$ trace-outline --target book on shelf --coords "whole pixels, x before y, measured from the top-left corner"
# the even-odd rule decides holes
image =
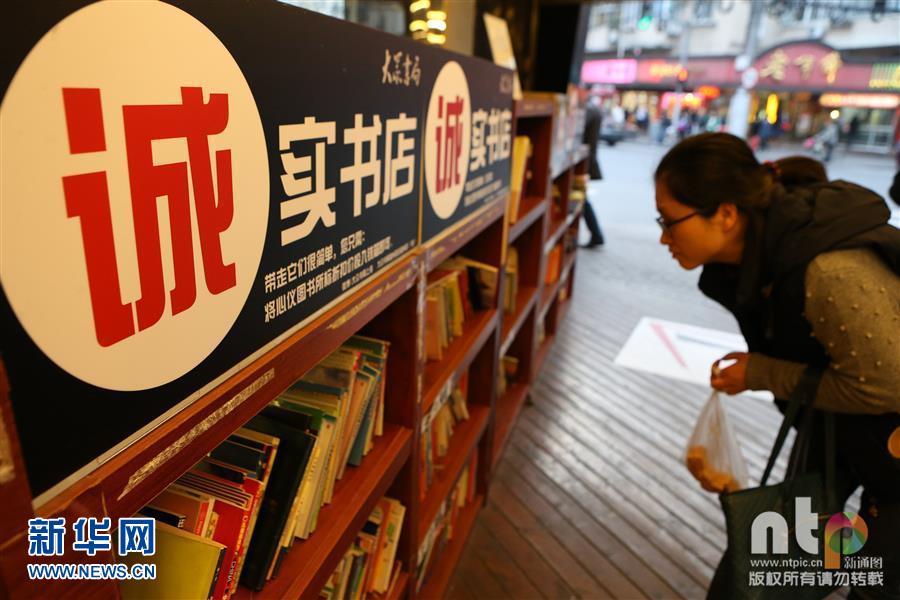
[[[120,592],[122,600],[147,600],[163,598],[179,598],[204,599],[213,597],[226,551],[226,546],[208,538],[160,522],[156,523],[156,551],[154,555],[128,554],[118,559],[129,566],[139,563],[156,565],[156,579],[140,580],[124,580],[120,582]]]
[[[420,494],[424,497],[433,481],[436,472],[443,468],[443,460],[449,453],[452,435],[457,424],[470,418],[467,403],[468,373],[464,373],[453,387],[445,386],[432,405],[428,413],[422,416],[421,457],[419,468],[420,476]]]
[[[282,537],[304,476],[315,441],[315,437],[303,430],[267,416],[257,415],[247,424],[248,428],[280,438],[279,449],[259,513],[254,534],[249,546],[241,575],[241,583],[255,590],[261,590],[266,580],[272,577],[282,550]]]
[[[554,183],[551,188],[551,222],[556,222],[562,220],[566,215],[562,194],[558,185]]]
[[[527,181],[530,175],[528,163],[532,153],[532,145],[529,137],[524,135],[514,137],[510,177],[510,200],[508,206],[508,223],[513,224],[518,220],[522,196],[527,188]]]
[[[492,265],[458,256],[447,260],[430,273],[426,293],[426,313],[425,336],[426,355],[429,360],[442,360],[444,352],[453,341],[463,333],[465,322],[477,311],[486,309],[494,305],[499,277],[499,269]]]
[[[405,506],[395,499],[383,497],[376,505],[363,527],[320,593],[319,597],[328,600],[363,600],[375,594],[384,594],[388,592],[399,574],[401,563],[395,559],[405,514]]]
[[[454,534],[458,521],[459,514],[463,508],[473,501],[475,496],[478,456],[475,451],[466,467],[462,471],[452,491],[441,505],[439,511],[430,525],[422,543],[419,547],[417,555],[416,578],[416,591],[420,591],[428,576],[431,565],[438,561],[441,553],[446,544],[454,539]]]
[[[499,368],[497,372],[497,396],[502,397],[506,392],[509,385],[516,380],[519,361],[515,356],[505,355],[501,357]]]
[[[563,253],[563,248],[561,244],[556,244],[548,254],[545,279],[545,284],[550,285],[559,280]]]
[[[514,314],[516,310],[516,299],[518,292],[518,276],[519,268],[518,251],[515,246],[510,246],[507,253],[505,275],[504,309],[507,314]]]

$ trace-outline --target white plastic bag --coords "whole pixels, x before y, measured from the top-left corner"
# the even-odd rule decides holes
[[[689,470],[700,483],[705,490],[713,492],[732,492],[746,487],[748,482],[748,470],[736,437],[727,419],[723,404],[717,391],[713,392],[700,414],[687,446],[684,460]]]

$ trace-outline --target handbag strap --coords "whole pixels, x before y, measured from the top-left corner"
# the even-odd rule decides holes
[[[820,369],[812,367],[807,367],[792,394],[789,401],[782,424],[778,433],[761,480],[760,486],[765,486],[777,459],[782,449],[788,433],[796,420],[802,404],[811,405],[817,391],[822,374]],[[833,471],[833,451],[830,455],[826,457],[826,473],[827,483],[832,483],[834,478],[829,478],[829,460]],[[833,450],[833,419],[832,421],[832,440],[828,441],[828,427],[826,427],[826,454]]]

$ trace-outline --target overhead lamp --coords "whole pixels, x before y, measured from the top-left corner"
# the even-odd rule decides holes
[[[429,43],[437,45],[445,44],[446,40],[446,35],[442,34],[434,33],[429,32],[426,38]]]
[[[447,25],[445,21],[441,20],[432,19],[427,21],[427,27],[432,30],[442,31],[442,32],[446,30]]]
[[[429,10],[426,15],[428,20],[434,20],[447,21],[447,15],[445,11],[439,10]]]
[[[430,8],[431,4],[430,0],[417,0],[409,4],[409,10],[411,13],[415,13],[421,10],[426,10]]]
[[[409,28],[411,32],[424,31],[429,31],[429,24],[423,20],[419,19],[411,22]]]

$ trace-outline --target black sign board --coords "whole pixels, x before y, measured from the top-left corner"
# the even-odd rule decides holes
[[[33,493],[49,495],[203,393],[359,285],[413,249],[418,237],[424,107],[446,55],[414,42],[274,2],[250,2],[140,2],[16,4],[7,8],[1,31],[7,47],[0,59],[2,170],[0,257],[2,355],[10,380],[13,407]],[[491,67],[495,88],[501,72]]]

